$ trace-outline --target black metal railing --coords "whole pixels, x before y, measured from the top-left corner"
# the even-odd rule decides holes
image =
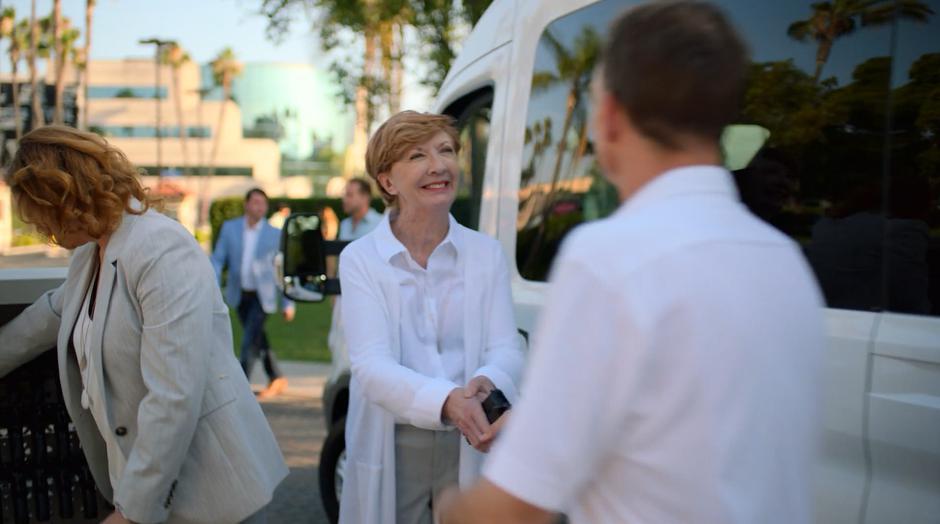
[[[34,522],[97,522],[110,511],[109,505],[98,492],[81,448],[77,434],[66,410],[58,377],[58,368],[55,350],[50,350],[0,380],[0,524],[26,524]]]

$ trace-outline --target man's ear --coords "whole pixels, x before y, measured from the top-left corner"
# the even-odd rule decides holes
[[[626,111],[611,93],[607,92],[602,92],[599,97],[597,112],[597,126],[596,131],[600,137],[601,135],[606,143],[615,144],[623,140],[625,134],[631,130],[631,125],[630,118]]]

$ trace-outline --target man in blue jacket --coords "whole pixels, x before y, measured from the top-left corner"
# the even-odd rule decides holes
[[[264,191],[255,187],[246,193],[244,216],[226,221],[223,225],[211,258],[217,276],[221,279],[223,268],[228,267],[228,276],[223,295],[229,306],[237,309],[238,317],[243,327],[243,335],[240,360],[245,372],[249,377],[256,358],[261,357],[269,380],[269,386],[258,395],[260,399],[280,394],[287,387],[287,380],[282,375],[264,329],[264,323],[268,314],[277,312],[278,293],[274,268],[274,258],[279,246],[280,230],[272,226],[264,219],[268,209],[268,198]],[[284,298],[282,307],[284,316],[287,321],[293,320],[295,311],[293,303]]]

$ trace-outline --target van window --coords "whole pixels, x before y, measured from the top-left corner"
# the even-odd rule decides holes
[[[921,313],[937,312],[938,275],[938,239],[938,207],[935,195],[940,181],[938,170],[936,101],[938,57],[936,10],[921,2],[911,2],[895,13],[892,2],[863,3],[854,10],[808,0],[777,2],[719,1],[749,45],[752,63],[740,120],[726,131],[721,143],[726,165],[734,175],[742,200],[755,215],[794,239],[806,253],[830,307],[863,310],[890,310]],[[561,240],[576,224],[608,215],[618,204],[614,193],[602,179],[591,154],[587,117],[589,110],[588,86],[601,38],[626,3],[612,0],[599,2],[554,21],[544,30],[537,48],[526,125],[519,199],[517,262],[522,277],[544,281]],[[899,33],[898,56],[892,61],[891,38],[896,19]],[[824,25],[836,19],[844,30],[828,33]],[[893,119],[888,118],[889,94],[893,101]],[[919,209],[919,220],[908,215]]]
[[[940,1],[925,2],[933,12],[918,19],[912,17],[899,19],[896,53],[892,74],[891,99],[890,166],[888,174],[885,217],[887,310],[907,313],[940,315],[940,142],[940,18]]]
[[[448,107],[444,112],[456,118],[459,133],[460,149],[458,164],[461,171],[456,200],[452,208],[452,214],[458,222],[468,228],[476,230],[479,226],[480,209],[490,129],[493,94],[492,88],[487,87],[464,97]]]
[[[550,24],[542,34],[537,47],[531,92],[526,121],[517,223],[516,260],[518,270],[525,279],[544,280],[562,240],[570,229],[583,221],[601,218],[611,213],[618,205],[616,191],[603,177],[595,161],[589,138],[589,84],[609,23],[626,5],[622,0],[607,0],[576,11]]]

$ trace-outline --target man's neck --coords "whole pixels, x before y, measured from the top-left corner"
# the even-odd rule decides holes
[[[655,178],[666,172],[683,167],[701,165],[721,165],[717,144],[697,143],[678,150],[667,150],[660,148],[649,148],[638,154],[624,154],[619,164],[620,172],[609,178],[618,190],[621,201],[625,201]]]
[[[247,215],[246,216],[246,223],[248,227],[253,229],[260,221],[260,219],[258,218],[254,218]]]
[[[362,220],[363,220],[367,213],[369,208],[366,206],[361,209],[354,212],[350,215],[354,224],[358,224]]]

